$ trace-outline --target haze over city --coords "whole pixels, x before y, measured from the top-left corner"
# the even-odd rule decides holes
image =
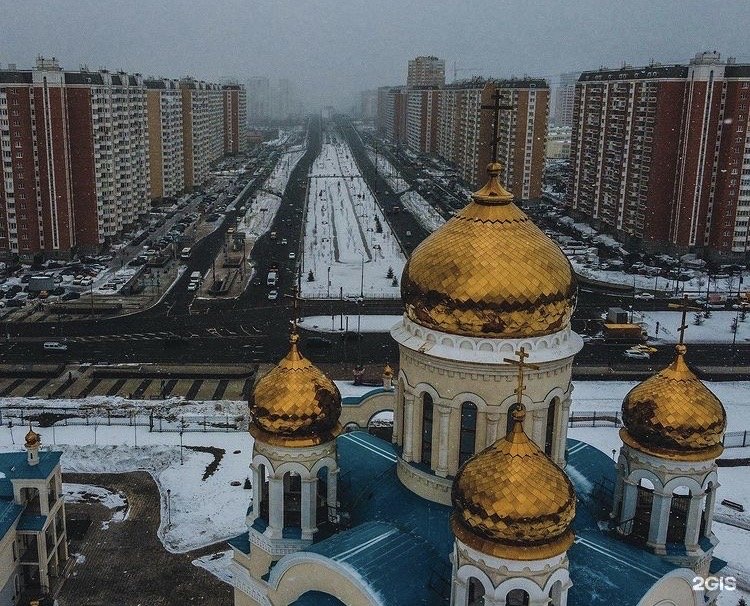
[[[636,0],[625,2],[586,0],[528,2],[473,0],[462,2],[428,2],[381,0],[377,2],[324,0],[304,2],[265,0],[250,2],[235,0],[100,2],[93,0],[64,0],[52,2],[0,1],[4,33],[0,41],[0,63],[15,63],[20,67],[31,67],[37,54],[56,56],[65,69],[76,69],[82,64],[158,76],[190,75],[204,80],[236,79],[241,82],[255,75],[289,79],[297,84],[303,104],[313,110],[328,104],[347,110],[356,101],[357,91],[405,81],[404,57],[430,53],[446,59],[446,77],[451,81],[455,60],[459,78],[474,75],[509,77],[527,75],[553,78],[560,72],[633,64],[685,61],[700,50],[716,50],[744,61],[750,58],[747,24],[750,20],[750,4],[739,0],[721,2]]]

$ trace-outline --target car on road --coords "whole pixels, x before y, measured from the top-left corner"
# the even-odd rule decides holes
[[[291,260],[295,259],[296,256],[294,252],[290,252],[288,256],[289,259]]]
[[[634,346],[628,349],[633,350],[642,351],[650,354],[658,352],[657,348],[644,344],[640,344]]]
[[[276,300],[278,297],[278,291],[275,289],[270,291],[269,292],[267,296],[268,300]]]
[[[286,238],[282,238],[280,242],[282,246],[283,245],[287,245],[288,244],[288,240]]]
[[[195,291],[197,290],[199,286],[199,282],[197,281],[190,281],[187,288],[188,291]]]
[[[623,352],[623,356],[630,359],[635,359],[646,360],[650,359],[650,355],[648,352],[642,351],[638,349],[631,348]]]
[[[62,351],[66,351],[68,348],[66,344],[58,342],[54,342],[50,341],[51,342],[45,342],[43,346],[45,350]]]
[[[643,292],[641,292],[634,295],[635,300],[636,299],[645,300],[653,300],[655,299],[655,295],[651,293]]]

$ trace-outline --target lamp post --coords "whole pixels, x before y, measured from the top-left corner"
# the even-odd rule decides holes
[[[331,266],[328,266],[327,273],[327,299],[330,299],[330,289],[331,283],[330,278]]]
[[[179,433],[180,441],[180,464],[182,465],[184,464],[183,451],[183,435],[184,429],[181,429]]]

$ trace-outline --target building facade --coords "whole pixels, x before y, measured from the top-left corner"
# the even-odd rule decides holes
[[[634,246],[656,251],[697,252],[719,259],[742,259],[748,257],[748,220],[750,216],[750,156],[747,135],[750,94],[750,65],[738,65],[731,59],[723,62],[718,53],[699,53],[689,64],[584,72],[577,83],[571,144],[572,171],[567,198],[568,206],[601,228],[612,231]]]
[[[224,154],[236,154],[246,150],[247,146],[247,98],[244,86],[237,84],[227,84],[222,87],[223,103],[223,122],[224,144],[223,150]]]
[[[254,125],[261,124],[267,121],[270,116],[270,85],[268,77],[256,77],[248,80],[247,85],[248,115],[249,122]]]
[[[407,87],[432,86],[439,87],[445,85],[445,60],[432,56],[419,56],[408,61]]]
[[[179,81],[167,79],[151,79],[145,81],[147,102],[149,157],[149,182],[151,199],[179,196],[184,190],[184,166],[182,132],[182,94],[179,87]]]
[[[182,100],[183,149],[185,190],[191,191],[207,179],[211,164],[221,156],[224,148],[223,121],[223,94],[219,85],[196,80],[191,78],[185,78],[180,81]]]
[[[377,131],[385,138],[397,145],[406,145],[407,133],[406,119],[407,107],[407,91],[405,87],[382,87],[378,89],[378,119],[376,123]]]
[[[438,122],[441,91],[436,86],[407,88],[406,99],[406,146],[414,152],[433,154],[437,153],[438,145]]]
[[[576,82],[580,76],[580,72],[570,72],[561,74],[560,73],[558,85],[554,88],[554,102],[553,121],[555,126],[560,127],[571,127],[573,120],[573,110],[575,99]]]

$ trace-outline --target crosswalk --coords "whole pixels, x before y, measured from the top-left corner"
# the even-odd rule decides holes
[[[249,339],[258,339],[266,335],[247,331],[244,327],[240,326],[238,330],[233,330],[226,328],[208,328],[184,335],[180,335],[171,331],[98,335],[71,337],[67,340],[74,342],[82,343],[120,341],[118,342],[131,341],[150,341],[159,340],[200,338],[223,339],[230,338]]]
[[[114,341],[136,341],[161,340],[179,338],[177,334],[173,332],[150,332],[146,333],[137,333],[102,335],[84,336],[71,338],[70,340],[76,342],[91,342]]]

